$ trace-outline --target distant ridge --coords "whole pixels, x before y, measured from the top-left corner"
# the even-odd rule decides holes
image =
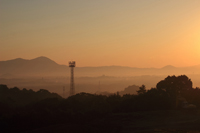
[[[44,56],[42,56],[29,60],[30,62],[39,63],[50,65],[58,65],[56,62]]]
[[[38,57],[30,60],[32,60],[45,61],[47,61],[56,62],[44,56],[39,56],[41,57]]]
[[[161,68],[162,69],[174,69],[177,68],[171,65],[168,65]]]
[[[41,56],[36,58],[28,60],[26,59],[18,58],[11,60],[4,61],[0,61],[0,78],[25,77],[34,76],[38,77],[59,76],[69,76],[69,67],[65,65],[60,65],[58,64],[54,61],[44,56]],[[200,67],[198,66],[184,67],[181,68],[172,66],[173,65],[168,65],[161,68],[141,68],[122,66],[111,66],[89,67],[76,67],[75,70],[75,76],[103,76],[101,75],[110,76],[131,76],[152,75],[174,75],[195,74],[200,74]]]
[[[0,75],[9,75],[26,76],[33,75],[31,76],[48,75],[55,75],[61,73],[62,70],[63,72],[63,66],[59,65],[54,61],[46,57],[43,56],[28,60],[27,59],[17,58],[12,60],[4,61],[0,61]]]
[[[44,56],[41,56],[33,59],[29,59],[17,58],[9,60],[4,61],[0,61],[1,62],[13,62],[11,63],[16,62],[21,63],[27,61],[34,61],[38,62],[36,61],[43,62],[53,62],[57,64],[56,62]]]

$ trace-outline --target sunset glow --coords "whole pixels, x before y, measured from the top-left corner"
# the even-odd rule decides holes
[[[171,65],[179,67],[196,65],[200,65],[200,1],[198,0],[146,0],[122,0],[75,0],[71,1],[61,0],[37,0],[31,1],[17,0],[0,0],[0,43],[1,47],[0,52],[0,60],[7,60],[17,58],[31,59],[41,56],[45,56],[55,61],[59,64],[63,64],[67,65],[69,60],[76,60],[78,67],[87,66],[108,66],[112,65],[136,67],[154,67],[159,68],[167,65]]]

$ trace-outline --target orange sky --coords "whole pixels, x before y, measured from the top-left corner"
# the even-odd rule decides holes
[[[194,0],[136,0],[78,0],[69,1],[63,0],[37,0],[31,1],[17,0],[0,0],[0,60],[7,60],[17,58],[31,59],[40,56],[45,56],[55,61],[60,64],[67,64],[69,60],[75,60],[78,66],[106,66],[115,65],[135,67],[162,67],[166,65],[171,65],[179,67],[195,65],[200,64],[200,0]]]

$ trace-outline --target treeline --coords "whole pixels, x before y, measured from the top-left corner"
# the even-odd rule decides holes
[[[108,96],[92,94],[84,93],[80,93],[65,99],[54,93],[51,93],[46,90],[40,90],[37,92],[30,90],[14,88],[9,89],[4,85],[0,85],[0,124],[2,127],[2,131],[13,131],[18,132],[30,130],[51,125],[67,123],[71,124],[79,122],[77,123],[92,121],[99,118],[106,117],[110,114],[119,113],[126,113],[142,111],[163,110],[180,109],[181,99],[183,99],[190,103],[194,104],[196,108],[200,107],[200,88],[192,88],[192,81],[185,75],[177,76],[169,76],[167,77],[156,85],[156,88],[151,88],[150,90],[146,90],[145,86],[143,85],[137,90],[138,95],[134,95],[126,94],[122,96],[116,93],[116,94]],[[114,127],[111,126],[107,127],[109,131]],[[96,125],[98,127],[100,123]]]
[[[32,103],[40,101],[44,99],[51,98],[55,98],[62,99],[60,98],[62,97],[55,93],[51,93],[47,90],[43,89],[40,89],[40,90],[36,92],[30,89],[31,90],[28,90],[25,88],[21,90],[20,89],[16,87],[12,88],[9,89],[6,85],[0,85],[0,104],[3,104],[11,107],[22,106]]]

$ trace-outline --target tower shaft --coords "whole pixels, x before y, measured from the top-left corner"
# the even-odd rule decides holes
[[[70,85],[70,96],[74,95],[75,94],[74,81],[74,67],[71,67],[71,72]]]
[[[70,84],[70,96],[74,95],[75,93],[74,80],[74,73],[75,61],[70,61],[69,64],[70,69],[71,67],[71,71]]]

